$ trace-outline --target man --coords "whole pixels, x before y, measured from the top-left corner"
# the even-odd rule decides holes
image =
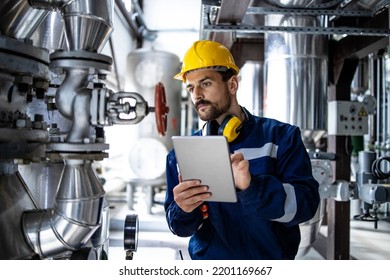
[[[210,202],[204,201],[212,195],[199,180],[182,181],[178,172],[174,150],[168,154],[166,167],[167,191],[165,203],[166,217],[169,227],[174,234],[184,237],[191,236],[189,243],[189,253],[192,259],[294,259],[297,253],[300,241],[299,224],[309,220],[314,216],[319,204],[318,184],[312,176],[310,159],[302,142],[300,128],[271,119],[253,116],[244,108],[239,105],[236,97],[239,81],[237,76],[239,71],[229,50],[219,43],[211,41],[196,41],[185,54],[181,72],[174,77],[184,82],[200,119],[206,122],[204,129],[195,132],[194,136],[218,134],[228,137],[231,161],[238,201],[234,203]]]

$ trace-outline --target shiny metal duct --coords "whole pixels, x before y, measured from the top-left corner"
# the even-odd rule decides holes
[[[108,39],[113,29],[112,14],[113,16],[113,1],[107,0],[89,0],[87,1],[74,1],[66,7],[63,15],[65,23],[65,30],[70,50],[84,50],[94,52],[98,52],[101,50]]]
[[[90,238],[89,243],[86,244],[87,247],[92,247],[96,255],[96,259],[100,260],[104,260],[109,258],[109,247],[110,225],[110,206],[105,196],[103,200],[101,219],[99,223],[100,225]],[[90,242],[91,246],[87,246]]]
[[[56,256],[65,253],[64,249],[71,251],[77,250],[87,243],[91,237],[100,226],[105,192],[101,184],[88,161],[67,159],[65,165],[59,184],[58,190],[53,208],[44,210],[28,211],[24,212],[23,217],[23,226],[26,238],[36,253],[45,258]]]
[[[28,0],[2,0],[0,4],[0,16],[1,22],[0,29],[0,33],[6,36],[13,38],[20,39],[29,38],[45,18],[49,11],[33,9],[29,4]]]
[[[30,197],[34,202],[38,209],[53,209],[57,191],[64,167],[63,162],[59,162],[55,163],[33,163],[26,165],[19,165],[18,170],[21,176],[28,187]],[[101,219],[99,228],[95,231],[90,239],[83,249],[69,254],[72,254],[71,259],[108,259],[109,243],[108,241],[109,237],[110,211],[108,201],[104,198],[103,202]],[[28,206],[31,203],[23,203],[24,210],[28,210],[35,209]],[[25,259],[24,256],[16,254],[16,257]],[[17,231],[20,227],[20,221],[17,226],[18,226]],[[32,255],[32,250],[28,250]],[[14,249],[9,252],[15,252]],[[86,251],[89,255],[86,255]]]
[[[44,20],[30,37],[33,42],[33,45],[39,47],[46,49],[51,53],[59,49],[64,50],[68,50],[67,48],[64,27],[64,23],[61,14],[55,11],[50,11]]]
[[[20,214],[26,209],[36,209],[37,206],[28,190],[28,188],[17,170],[17,165],[14,164],[12,160],[7,161],[0,161],[0,222],[1,226],[0,235],[1,244],[0,257],[1,260],[28,259],[34,258],[35,254],[25,241],[22,231],[20,230],[21,218]]]
[[[305,138],[312,138],[315,143],[325,133],[326,127],[328,67],[327,54],[327,39],[322,35],[275,33],[265,33],[265,85],[264,116],[273,118],[299,126]],[[271,26],[321,26],[321,20],[315,17],[280,15],[267,15],[265,19],[266,25]]]
[[[33,163],[26,165],[18,164],[18,170],[24,180],[28,186],[32,196],[39,209],[51,208],[54,206],[55,198],[57,191],[59,180],[61,177],[64,165],[61,161],[56,163]]]
[[[107,41],[113,30],[113,24],[112,20],[114,7],[113,4],[113,0],[84,0],[76,1],[72,0],[64,1],[42,0],[29,0],[31,6],[39,9],[54,10],[58,9],[61,13],[65,24],[65,32],[69,51],[70,50],[83,50],[93,52],[100,52]]]

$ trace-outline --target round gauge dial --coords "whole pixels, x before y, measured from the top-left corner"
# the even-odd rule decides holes
[[[330,162],[326,160],[312,160],[312,170],[313,176],[317,181],[320,185],[329,185],[333,183],[333,173]]]

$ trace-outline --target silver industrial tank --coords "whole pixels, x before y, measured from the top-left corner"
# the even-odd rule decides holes
[[[152,106],[155,106],[155,85],[160,82],[164,85],[167,105],[169,108],[167,123],[167,130],[164,136],[159,135],[156,124],[155,116],[151,115],[145,118],[143,122],[133,128],[136,138],[130,151],[129,158],[130,166],[138,178],[145,179],[154,179],[165,175],[165,159],[168,152],[172,147],[171,136],[180,134],[181,120],[181,85],[179,81],[173,79],[173,76],[180,71],[180,60],[178,56],[169,52],[154,50],[139,49],[130,53],[127,59],[127,63],[126,90],[132,92],[140,92],[145,100]]]

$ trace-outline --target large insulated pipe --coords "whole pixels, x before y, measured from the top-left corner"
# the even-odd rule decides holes
[[[67,253],[67,251],[74,251],[79,249],[88,242],[91,237],[100,226],[105,193],[101,184],[93,170],[90,161],[66,159],[64,169],[59,184],[58,190],[53,208],[44,210],[30,211],[25,212],[23,216],[23,225],[26,238],[33,250],[43,258],[57,257]]]
[[[302,129],[315,130],[320,129],[325,131],[325,110],[324,106],[327,101],[327,72],[327,40],[323,35],[278,33],[267,33],[265,36],[265,68],[266,72],[265,81],[266,97],[265,112],[265,116],[270,116],[297,125]],[[319,26],[320,22],[316,17],[310,17],[282,15],[266,15],[266,25],[273,26],[288,26],[292,27],[303,26]]]
[[[324,35],[275,32],[265,33],[265,54],[264,115],[299,126],[306,137],[309,131],[309,135],[315,142],[325,133],[326,127],[326,116],[328,69],[327,39]],[[308,26],[313,27],[323,25],[322,18],[313,16],[302,16],[290,15],[272,14],[265,17],[265,25],[270,26],[303,27]],[[313,1],[306,1],[312,4]]]

